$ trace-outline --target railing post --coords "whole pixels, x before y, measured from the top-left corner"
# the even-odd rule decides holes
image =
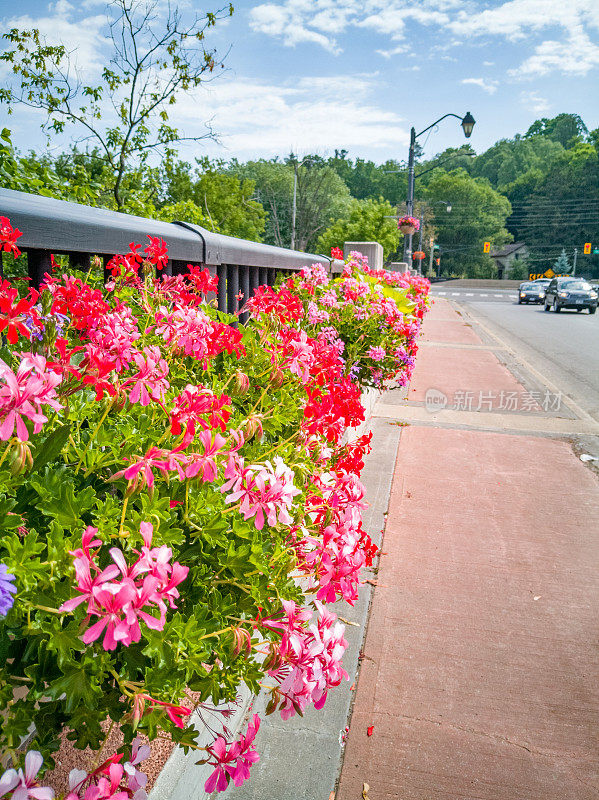
[[[237,314],[237,296],[239,292],[239,267],[236,265],[228,265],[227,284],[227,296],[226,311],[230,314]]]
[[[260,284],[260,268],[252,265],[249,269],[250,273],[250,297],[254,297],[253,296],[256,290]]]
[[[170,261],[172,271],[171,274],[175,276],[186,273],[187,269],[187,262],[180,260],[174,260]]]
[[[229,279],[230,268],[224,264],[217,265],[216,271],[218,279],[218,291],[217,295],[218,299],[218,309],[223,312],[227,312],[227,290]]]
[[[50,273],[51,269],[51,254],[49,250],[35,249],[27,249],[28,274],[31,280],[31,284],[35,289],[39,289],[45,273]]]
[[[69,255],[69,265],[71,268],[80,270],[87,273],[90,269],[91,263],[91,258],[89,254],[85,253],[74,253]]]
[[[105,254],[99,256],[102,262],[103,274],[103,283],[105,284],[111,280],[112,275],[110,270],[107,265],[113,257],[113,256],[109,254]]]
[[[240,281],[240,290],[243,295],[241,302],[242,306],[246,304],[250,297],[250,280],[249,267],[246,265],[239,265]],[[248,318],[247,312],[244,312],[239,318],[242,324],[245,324]]]
[[[157,277],[161,274],[169,276],[173,276],[173,262],[170,258],[167,262],[167,263],[163,269],[161,270],[157,270]]]
[[[268,285],[268,268],[260,267],[259,270],[259,285],[261,286]]]

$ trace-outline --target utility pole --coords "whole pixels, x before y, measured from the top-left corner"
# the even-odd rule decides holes
[[[574,247],[573,262],[573,266],[572,275],[575,276],[576,274],[577,257],[578,253],[578,249]]]
[[[295,250],[296,223],[296,214],[297,192],[298,166],[297,161],[294,161],[294,180],[293,193],[292,216],[291,250]]]
[[[432,236],[430,239],[430,243],[429,264],[428,273],[427,277],[432,277],[433,275],[434,248],[434,239]]]
[[[423,209],[421,205],[421,210],[419,219],[420,223],[419,234],[419,251],[422,251],[423,243]],[[419,259],[418,264],[418,274],[422,276],[422,260]]]
[[[292,214],[291,249],[295,249],[296,231],[296,221],[297,199],[297,195],[298,173],[299,167],[312,161],[311,157],[307,156],[299,162],[295,158],[293,162],[294,168],[294,182],[293,191]]]
[[[408,164],[408,189],[406,202],[407,216],[413,216],[414,193],[415,173],[415,156],[416,132],[413,126],[410,133],[410,140]],[[412,234],[409,234],[408,237],[404,237],[404,262],[408,262],[408,269],[411,269],[412,259]]]

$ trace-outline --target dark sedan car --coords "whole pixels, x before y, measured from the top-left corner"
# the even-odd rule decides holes
[[[527,303],[543,303],[545,296],[545,288],[543,284],[536,282],[525,282],[520,284],[518,292],[518,304]]]
[[[553,279],[545,291],[544,307],[546,311],[552,310],[559,313],[562,308],[575,309],[579,312],[586,308],[590,314],[595,314],[598,302],[598,293],[586,280],[570,277],[559,277]]]

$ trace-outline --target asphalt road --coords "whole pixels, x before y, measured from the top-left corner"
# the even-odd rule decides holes
[[[471,302],[479,300],[486,302],[496,303],[499,302],[503,303],[508,302],[512,303],[518,299],[517,289],[498,289],[458,288],[452,289],[440,284],[438,289],[434,284],[431,291],[433,296],[437,296],[452,300]]]
[[[445,296],[439,291],[433,291],[433,295],[443,296],[465,307],[505,341],[542,375],[578,404],[588,414],[599,421],[599,312],[592,316],[586,311],[580,312],[563,310],[558,314],[544,311],[542,305],[518,305],[515,301],[516,296],[513,290],[470,290],[446,292]]]

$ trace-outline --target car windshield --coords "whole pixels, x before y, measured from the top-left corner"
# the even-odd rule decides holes
[[[544,286],[548,285],[551,282],[550,279],[537,279],[535,282],[536,284]]]
[[[523,290],[527,290],[536,288],[534,284],[532,283],[525,283],[521,285],[520,289]]]
[[[585,281],[576,281],[567,281],[562,284],[562,288],[563,288],[569,291],[577,291],[583,290],[587,291],[591,289],[590,284]]]

